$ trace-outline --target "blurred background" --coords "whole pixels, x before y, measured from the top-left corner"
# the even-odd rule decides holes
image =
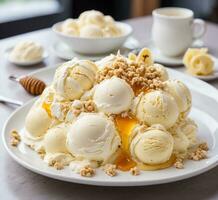
[[[199,17],[213,22],[218,23],[218,0],[0,0],[0,38],[4,38],[23,33],[44,28],[49,27],[56,22],[70,17],[77,18],[80,13],[86,10],[91,9],[101,10],[104,14],[111,15],[117,20],[125,20],[125,19],[143,16],[150,15],[153,9],[160,7],[172,6],[176,6],[188,8],[193,10],[195,14],[195,17]]]

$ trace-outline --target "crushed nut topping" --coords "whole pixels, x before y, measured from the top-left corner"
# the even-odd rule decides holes
[[[205,142],[203,144],[202,142],[199,146],[200,149],[207,151],[209,150],[208,144]]]
[[[140,174],[140,169],[139,171],[138,167],[134,167],[130,169],[130,173],[134,176],[136,176]]]
[[[80,174],[82,176],[87,177],[91,177],[95,175],[95,170],[91,167],[88,165],[86,166],[82,168],[81,167]]]
[[[99,71],[96,76],[96,79],[98,83],[106,79],[108,79],[112,77],[112,76],[116,76],[124,80],[131,85],[133,89],[136,88],[134,89],[140,88],[140,90],[146,90],[150,89],[153,90],[162,89],[163,87],[163,83],[160,78],[161,74],[152,66],[148,66],[144,65],[146,64],[133,62],[129,63],[123,58],[117,58],[113,63],[112,65],[105,66],[105,68],[104,69]]]
[[[183,169],[184,167],[184,159],[183,159],[179,157],[177,158],[176,159],[176,160],[174,164],[174,167],[178,169]]]
[[[42,148],[37,151],[37,152],[42,160],[43,159],[44,159],[46,153],[44,149],[45,148]]]
[[[201,144],[193,151],[189,154],[188,158],[191,160],[197,161],[207,158],[207,152],[209,149],[207,143],[203,143]]]
[[[76,117],[80,115],[81,112],[96,112],[97,108],[96,110],[96,106],[95,103],[91,100],[83,101],[79,101],[77,99],[75,104],[72,104],[72,112]]]
[[[53,167],[57,170],[61,170],[65,168],[64,167],[63,164],[58,161],[54,160],[52,160],[47,164],[52,167]]]
[[[12,130],[10,134],[11,135],[11,139],[10,142],[12,146],[17,147],[18,143],[19,144],[21,140],[19,133],[15,130]]]
[[[112,164],[106,164],[103,168],[104,171],[107,175],[112,177],[117,175],[116,167],[117,169],[116,165]]]

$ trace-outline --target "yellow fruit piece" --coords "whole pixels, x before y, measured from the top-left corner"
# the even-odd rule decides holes
[[[146,48],[143,48],[139,53],[136,60],[137,63],[143,63],[148,65],[148,66],[153,64],[152,54],[150,50]]]
[[[214,63],[211,57],[207,54],[201,54],[194,56],[190,61],[190,68],[189,66],[188,70],[191,74],[198,75],[208,75],[212,73],[213,71],[213,67]]]
[[[192,58],[196,55],[201,54],[205,54],[209,51],[208,50],[207,48],[199,48],[201,49],[195,48],[189,48],[186,52],[183,58],[183,62],[186,67],[188,67]]]
[[[130,52],[128,55],[128,59],[132,61],[136,61],[137,57],[135,54]]]

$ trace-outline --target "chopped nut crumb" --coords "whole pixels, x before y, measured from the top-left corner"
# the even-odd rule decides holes
[[[39,149],[37,152],[42,160],[43,159],[44,159],[46,153],[44,149],[42,148],[43,149]]]
[[[207,158],[207,151],[203,150],[199,148],[197,148],[197,150],[189,154],[189,159],[196,161],[197,161]]]
[[[138,167],[134,167],[130,169],[130,173],[134,176],[136,176],[140,174],[140,169],[139,171]]]
[[[196,149],[197,150],[192,151],[189,155],[188,158],[192,160],[197,161],[207,158],[207,152],[209,149],[207,143],[203,143],[199,145]]]
[[[176,158],[176,160],[174,164],[175,168],[179,169],[183,169],[184,167],[184,159],[180,158]]]
[[[86,177],[91,177],[95,175],[95,170],[91,167],[89,165],[84,167],[80,170],[80,175]]]
[[[48,164],[49,166],[53,167],[58,170],[60,170],[64,168],[63,164],[55,160],[51,160]]]
[[[12,130],[10,134],[11,135],[11,139],[10,142],[12,146],[17,147],[21,140],[19,133],[15,130]]]
[[[205,142],[203,144],[202,142],[199,146],[200,149],[207,151],[209,150],[208,144]]]
[[[96,111],[96,107],[94,102],[91,100],[87,100],[89,101],[85,101],[84,104],[84,111],[87,112],[95,112]]]
[[[117,165],[110,164],[106,164],[103,168],[104,171],[107,175],[112,177],[117,175],[116,166]]]
[[[96,106],[95,104],[92,100],[82,101],[78,101],[78,99],[76,103],[72,105],[71,111],[76,117],[80,115],[81,112],[96,112],[97,108],[96,110]]]
[[[106,79],[108,79],[112,77],[112,76],[116,76],[123,79],[128,83],[134,88],[139,88],[142,90],[155,89],[162,89],[163,87],[163,83],[161,80],[161,74],[152,66],[146,66],[145,64],[141,63],[136,63],[134,62],[128,63],[124,58],[120,57],[115,60],[112,65],[105,66],[104,69],[99,71],[96,76],[97,83],[98,83]]]

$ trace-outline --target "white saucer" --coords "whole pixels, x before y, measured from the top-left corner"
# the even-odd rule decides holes
[[[56,170],[52,167],[48,167],[46,163],[41,160],[37,153],[33,151],[21,142],[21,143],[17,148],[10,146],[10,132],[13,128],[19,131],[23,130],[26,115],[35,99],[29,102],[15,111],[6,122],[3,128],[2,140],[7,151],[14,160],[26,168],[36,173],[49,177],[61,180],[78,183],[85,184],[107,186],[127,186],[150,185],[158,184],[176,181],[195,176],[209,170],[218,165],[218,121],[217,123],[218,114],[214,108],[218,108],[218,93],[215,88],[206,83],[171,69],[167,69],[171,78],[178,79],[186,83],[189,87],[193,96],[193,108],[190,115],[197,123],[199,126],[198,138],[204,141],[207,141],[210,149],[208,153],[208,158],[197,162],[191,161],[187,161],[184,169],[178,170],[173,167],[166,169],[155,171],[141,171],[140,176],[133,176],[129,173],[119,171],[117,176],[113,177],[107,176],[102,170],[98,169],[96,171],[96,176],[92,177],[83,177],[73,172],[67,167],[62,170]],[[30,74],[38,78],[39,78],[47,83],[51,83],[55,68],[45,68]]]
[[[10,63],[12,63],[16,65],[23,66],[29,66],[37,64],[42,62],[48,57],[48,53],[44,50],[42,58],[32,61],[22,61],[14,60],[10,58],[10,54],[13,48],[14,47],[10,47],[5,50],[5,55],[7,59]]]
[[[95,55],[88,55],[80,54],[75,52],[69,47],[62,42],[60,41],[56,41],[52,44],[51,48],[55,55],[60,58],[64,60],[70,60],[75,57],[76,57],[79,59],[88,59],[94,61],[98,60],[108,55],[110,53]],[[131,37],[127,39],[127,40],[124,44],[119,50],[120,50],[120,53],[125,55],[129,53],[131,50],[139,47],[139,43],[135,38]],[[113,52],[110,52],[116,54],[117,52],[117,50]]]
[[[151,50],[154,57],[155,58],[153,58],[155,62],[168,66],[172,67],[175,66],[183,65],[183,55],[175,57],[171,57],[164,55],[152,44],[151,44],[147,47]]]

